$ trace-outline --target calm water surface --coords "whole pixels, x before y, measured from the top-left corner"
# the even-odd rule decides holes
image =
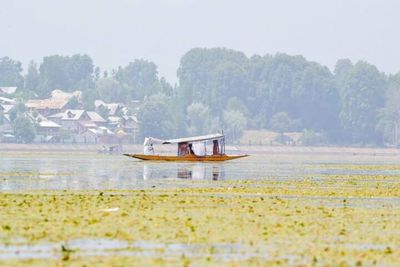
[[[398,156],[357,155],[297,154],[279,154],[253,155],[246,158],[220,163],[190,163],[146,162],[119,155],[104,155],[88,152],[32,152],[2,151],[0,159],[0,191],[27,190],[56,189],[137,189],[151,187],[164,187],[171,186],[175,187],[197,185],[192,181],[201,181],[201,185],[213,185],[215,181],[256,179],[277,181],[303,179],[311,176],[316,179],[327,174],[352,174],[369,175],[373,174],[394,175],[400,175],[400,171],[392,168],[385,169],[385,165],[392,166],[398,163]],[[361,170],[344,168],[343,165],[382,165],[382,168],[370,170]]]

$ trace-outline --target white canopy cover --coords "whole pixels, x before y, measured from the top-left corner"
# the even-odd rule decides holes
[[[175,139],[166,140],[161,144],[166,144],[183,143],[187,142],[188,143],[192,143],[202,141],[204,141],[219,140],[224,138],[224,135],[219,133],[215,134],[191,137]]]
[[[195,155],[200,156],[205,156],[206,154],[206,142],[195,142],[191,145],[193,145],[193,150],[195,154]]]

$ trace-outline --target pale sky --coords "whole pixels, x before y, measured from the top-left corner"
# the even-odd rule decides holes
[[[400,1],[394,0],[220,0],[0,0],[0,57],[9,56],[22,62],[26,68],[28,62],[32,59],[40,63],[43,56],[56,54],[69,55],[77,53],[85,53],[92,57],[95,64],[105,70],[110,70],[127,64],[137,58],[144,58],[155,62],[159,67],[159,73],[172,83],[176,82],[176,72],[181,57],[190,49],[196,47],[225,47],[245,52],[249,56],[256,54],[262,55],[282,52],[294,55],[300,54],[311,60],[324,64],[332,69],[336,61],[341,58],[349,58],[354,61],[364,60],[376,65],[380,70],[390,74],[400,72]]]

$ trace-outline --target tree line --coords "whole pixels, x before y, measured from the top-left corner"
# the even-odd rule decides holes
[[[16,97],[21,99],[46,98],[56,88],[69,92],[79,90],[84,93],[80,103],[86,110],[94,110],[94,99],[101,99],[107,102],[121,102],[132,108],[132,112],[136,113],[141,125],[141,134],[157,136],[164,138],[175,136],[203,134],[223,129],[230,140],[239,140],[243,129],[269,129],[282,133],[292,131],[302,131],[307,138],[303,142],[310,144],[371,145],[398,144],[398,125],[400,113],[400,74],[388,75],[378,70],[375,66],[363,61],[352,62],[348,59],[338,60],[333,71],[319,63],[310,61],[301,56],[293,56],[280,53],[273,55],[247,57],[244,53],[224,48],[201,49],[196,48],[189,51],[182,57],[177,71],[178,83],[174,85],[169,84],[164,78],[159,76],[156,64],[146,60],[138,59],[126,65],[114,69],[109,73],[95,66],[92,59],[87,55],[62,56],[58,55],[44,57],[40,65],[34,62],[29,63],[27,71],[23,74],[21,63],[7,57],[0,58],[0,86],[18,86]],[[133,100],[138,100],[142,103],[139,108],[132,106]]]

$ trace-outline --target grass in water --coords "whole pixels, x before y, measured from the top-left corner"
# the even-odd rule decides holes
[[[200,265],[231,266],[254,265],[327,265],[334,266],[375,265],[396,265],[400,256],[399,244],[400,206],[396,201],[400,195],[400,187],[381,187],[376,183],[364,187],[352,186],[345,187],[325,186],[307,180],[301,181],[285,182],[283,186],[259,183],[252,187],[250,182],[226,182],[219,188],[195,188],[101,191],[43,191],[0,194],[0,243],[3,247],[20,243],[32,245],[45,243],[61,244],[52,257],[24,260],[6,258],[0,261],[0,265],[58,266],[88,266],[177,265],[181,266]],[[150,256],[136,254],[139,248],[127,248],[126,254],[118,253],[118,248],[104,255],[84,254],[65,245],[68,241],[80,239],[106,240],[117,240],[129,242],[148,242],[152,244],[176,244],[199,245],[200,252],[193,255],[182,253],[169,255],[162,246]],[[227,256],[218,251],[219,244],[239,244],[244,247],[238,253]],[[5,252],[0,247],[0,255]]]

